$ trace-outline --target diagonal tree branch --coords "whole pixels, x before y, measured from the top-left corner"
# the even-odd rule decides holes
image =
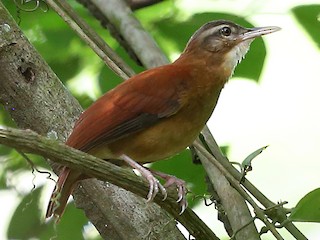
[[[22,130],[10,128],[0,128],[0,144],[3,144],[27,153],[31,153],[40,155],[51,160],[67,166],[71,168],[79,170],[89,176],[117,185],[142,197],[147,195],[149,188],[148,184],[139,177],[135,176],[132,171],[117,166],[107,161],[103,160],[69,147],[58,141],[44,137],[30,130]],[[158,194],[154,201],[173,216],[186,227],[189,232],[198,239],[218,239],[211,231],[197,216],[190,208],[187,208],[185,212],[181,215],[179,214],[181,210],[176,201],[177,195],[175,190],[171,189],[168,193],[168,198],[164,201],[161,199],[164,197]]]
[[[127,3],[123,0],[110,0],[106,1],[102,0],[77,0],[89,9],[92,14],[100,21],[102,25],[107,27],[113,36],[117,39],[133,58],[137,58],[146,68],[151,68],[166,64],[169,62],[167,58],[160,49],[155,41],[151,38],[149,34],[135,17]]]

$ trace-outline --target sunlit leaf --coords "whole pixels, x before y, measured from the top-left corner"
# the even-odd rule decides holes
[[[306,222],[320,222],[320,188],[318,188],[310,192],[301,199],[295,207],[289,217],[289,219],[293,221]]]

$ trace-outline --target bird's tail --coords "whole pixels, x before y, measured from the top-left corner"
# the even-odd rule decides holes
[[[56,217],[56,222],[58,222],[63,214],[68,200],[76,185],[76,184],[80,179],[81,173],[77,171],[72,170],[67,167],[63,167],[59,175],[59,177],[50,199],[47,209],[46,216],[47,219],[53,215]]]

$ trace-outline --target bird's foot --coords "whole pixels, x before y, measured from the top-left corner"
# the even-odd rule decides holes
[[[180,204],[181,208],[180,214],[182,214],[185,210],[187,208],[188,204],[186,197],[188,190],[187,190],[185,181],[174,176],[160,172],[150,169],[151,172],[160,177],[166,181],[164,185],[165,188],[167,188],[173,185],[175,185],[177,189],[178,195],[178,197],[177,202]]]
[[[177,189],[178,195],[177,201],[181,207],[180,215],[184,212],[188,205],[186,197],[187,191],[186,185],[184,181],[174,176],[143,167],[138,163],[126,155],[121,155],[121,159],[122,159],[129,165],[133,168],[137,170],[149,183],[149,191],[147,197],[147,202],[151,202],[159,191],[160,191],[164,197],[163,200],[167,199],[167,193],[166,188],[175,185]],[[164,186],[160,183],[158,179],[155,178],[153,174],[157,175],[166,181]]]
[[[164,197],[163,199],[166,199],[167,197],[167,192],[164,186],[160,183],[158,179],[156,179],[150,171],[142,166],[138,163],[126,155],[122,155],[121,158],[129,165],[133,168],[135,169],[148,181],[149,185],[149,191],[147,197],[147,202],[148,202],[152,201],[159,191],[160,189],[160,191]]]

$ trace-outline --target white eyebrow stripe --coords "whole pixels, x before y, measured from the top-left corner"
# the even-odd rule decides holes
[[[203,39],[204,38],[211,35],[219,30],[224,27],[230,27],[227,25],[221,25],[219,26],[218,26],[211,28],[208,29],[203,31],[203,32],[199,34],[200,35],[198,36],[203,35]]]
[[[194,40],[195,38],[199,38],[204,39],[209,36],[213,34],[219,30],[224,27],[229,27],[233,28],[231,26],[227,24],[222,24],[224,25],[218,25],[214,27],[210,27],[207,29],[203,30],[203,28],[200,28],[191,38],[188,43],[188,44]]]

